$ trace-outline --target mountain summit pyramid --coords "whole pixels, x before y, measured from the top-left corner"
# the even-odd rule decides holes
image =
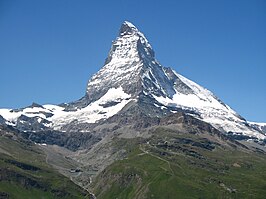
[[[155,54],[150,44],[144,35],[131,23],[125,20],[121,27],[118,36],[112,44],[111,48],[103,66],[88,82],[85,96],[77,101],[66,104],[58,105],[53,105],[33,106],[18,110],[0,109],[0,115],[4,118],[4,123],[15,126],[24,131],[33,130],[55,129],[61,131],[69,131],[75,129],[79,131],[87,131],[92,124],[96,125],[105,121],[109,120],[119,114],[131,116],[137,113],[148,117],[159,118],[179,112],[192,116],[197,119],[209,123],[215,128],[226,134],[243,136],[247,139],[257,139],[262,140],[266,137],[263,132],[253,127],[243,118],[228,106],[220,100],[211,92],[179,74],[170,68],[163,67],[155,58]]]
[[[175,92],[173,88],[173,81],[167,77],[161,65],[156,60],[154,56],[154,52],[151,46],[143,34],[133,25],[129,22],[124,22],[120,29],[119,35],[113,43],[110,51],[103,68],[90,79],[87,88],[86,96],[89,101],[92,101],[100,97],[111,88],[117,88],[121,86],[126,93],[131,94],[132,97],[136,97],[140,94],[144,92],[147,94],[153,94],[159,96],[172,97]]]

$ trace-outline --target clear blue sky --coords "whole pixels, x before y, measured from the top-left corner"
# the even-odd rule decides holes
[[[80,0],[0,0],[0,97],[0,108],[17,108],[29,105],[34,101],[41,104],[50,103],[55,104],[77,100],[85,94],[86,84],[90,76],[101,68],[111,46],[111,41],[115,39],[121,24],[125,20],[131,21],[145,34],[155,50],[157,59],[163,66],[170,66],[181,74],[207,88],[213,92],[221,99],[248,120],[266,122],[266,0],[260,0],[160,0],[112,0],[98,1]]]

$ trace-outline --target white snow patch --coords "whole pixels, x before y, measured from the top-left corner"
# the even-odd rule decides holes
[[[48,127],[52,127],[56,129],[60,129],[64,125],[71,122],[71,121],[76,120],[82,123],[94,123],[101,119],[105,119],[111,117],[122,109],[130,100],[131,95],[128,94],[123,91],[122,87],[118,88],[110,88],[106,94],[102,96],[99,100],[93,102],[86,107],[76,111],[72,112],[64,111],[64,108],[56,105],[43,105],[43,107],[28,107],[17,112],[10,109],[0,109],[0,114],[7,122],[5,123],[12,125],[16,125],[17,119],[22,115],[29,117],[39,117],[37,121],[40,123],[44,118],[52,123],[48,124],[43,124]],[[54,115],[51,117],[46,117],[43,113],[50,113]],[[106,106],[104,109],[104,105],[108,103],[114,103],[114,105]]]
[[[3,118],[11,123],[16,121],[19,116],[21,116],[21,112],[15,112],[10,109],[0,109],[0,114]]]
[[[130,98],[131,96],[123,91],[122,87],[118,87],[120,88],[113,88],[109,89],[107,93],[98,100],[94,102],[93,102],[86,107],[82,109],[75,111],[76,112],[57,111],[55,115],[53,116],[52,116],[51,120],[53,124],[52,126],[56,129],[60,129],[63,125],[75,120],[82,123],[94,123],[101,119],[106,119],[114,115],[118,112],[131,100]],[[115,105],[107,107],[103,108],[105,107],[101,106],[109,102],[118,102]]]
[[[11,109],[0,109],[0,115],[6,120],[13,125],[16,124],[18,118],[22,115],[24,115],[28,117],[39,117],[38,121],[40,121],[42,119],[47,119],[44,113],[53,113],[53,111],[61,110],[64,108],[54,105],[43,105],[44,108],[40,107],[29,107],[22,109],[19,111],[15,111]]]
[[[266,126],[266,123],[260,122],[252,122],[248,121],[248,123],[255,125],[262,126]]]

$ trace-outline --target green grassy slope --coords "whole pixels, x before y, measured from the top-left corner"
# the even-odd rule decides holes
[[[44,153],[36,147],[36,145],[31,142],[26,141],[18,137],[13,133],[1,128],[0,141],[0,198],[11,198],[28,199],[32,198],[36,199],[41,198],[41,199],[56,198],[86,198],[88,193],[83,190],[72,182],[67,178],[58,173],[49,166],[46,162]]]
[[[170,132],[159,130],[147,143],[147,140],[131,140],[121,139],[116,141],[116,146],[125,148],[129,151],[128,158],[115,162],[104,170],[95,180],[92,187],[98,199],[105,198],[141,198],[174,199],[179,198],[183,199],[190,198],[265,198],[266,192],[266,158],[265,154],[260,154],[246,150],[240,147],[225,147],[219,144],[193,134],[173,134]]]

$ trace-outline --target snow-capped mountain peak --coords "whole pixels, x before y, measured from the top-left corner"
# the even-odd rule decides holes
[[[148,41],[142,32],[141,32],[130,22],[126,21],[124,22],[123,22],[120,29],[119,34],[120,37],[131,35],[138,35],[140,40],[142,40],[142,43],[146,45],[150,48],[152,48]]]
[[[117,88],[121,86],[126,94],[130,94],[133,99],[137,99],[141,93],[148,97],[152,101],[157,101],[157,107],[159,103],[170,112],[175,112],[176,108],[196,114],[194,116],[211,124],[222,131],[243,134],[261,139],[266,137],[249,126],[247,122],[233,110],[216,97],[213,93],[179,74],[170,68],[163,67],[155,58],[155,54],[150,44],[144,35],[132,23],[125,21],[122,25],[118,36],[113,43],[107,59],[102,69],[91,78],[88,84],[86,97],[88,101],[93,101],[98,99],[106,93],[111,88]]]
[[[112,43],[112,45],[103,67],[89,80],[87,87],[86,100],[90,102],[94,101],[98,99],[103,95],[111,88],[118,88],[120,85],[124,89],[126,93],[130,93],[131,95],[136,96],[142,89],[141,78],[144,66],[151,66],[156,62],[154,56],[154,52],[151,46],[146,38],[132,23],[125,21],[122,25],[119,33],[117,38]]]
[[[44,119],[46,122],[43,127],[52,128],[60,130],[67,126],[76,125],[87,123],[96,123],[107,119],[119,113],[129,102],[137,104],[136,106],[149,106],[149,114],[145,108],[143,111],[154,117],[159,117],[179,111],[189,114],[212,125],[216,128],[225,133],[232,133],[260,139],[266,139],[263,132],[253,127],[227,105],[217,98],[213,93],[179,74],[170,68],[163,67],[155,58],[155,54],[150,44],[144,35],[132,23],[125,21],[121,26],[118,36],[112,43],[112,45],[103,67],[95,74],[91,78],[88,82],[85,96],[78,101],[60,106],[50,106],[48,105],[28,108],[16,111],[8,110],[0,110],[0,115],[4,116],[0,120],[4,119],[13,125],[22,124],[27,120],[31,122],[31,127],[36,123],[43,123]],[[145,101],[145,105],[141,104]]]
[[[126,34],[131,34],[138,33],[139,31],[132,23],[128,21],[124,21],[121,26],[119,33],[120,36],[122,36]]]

